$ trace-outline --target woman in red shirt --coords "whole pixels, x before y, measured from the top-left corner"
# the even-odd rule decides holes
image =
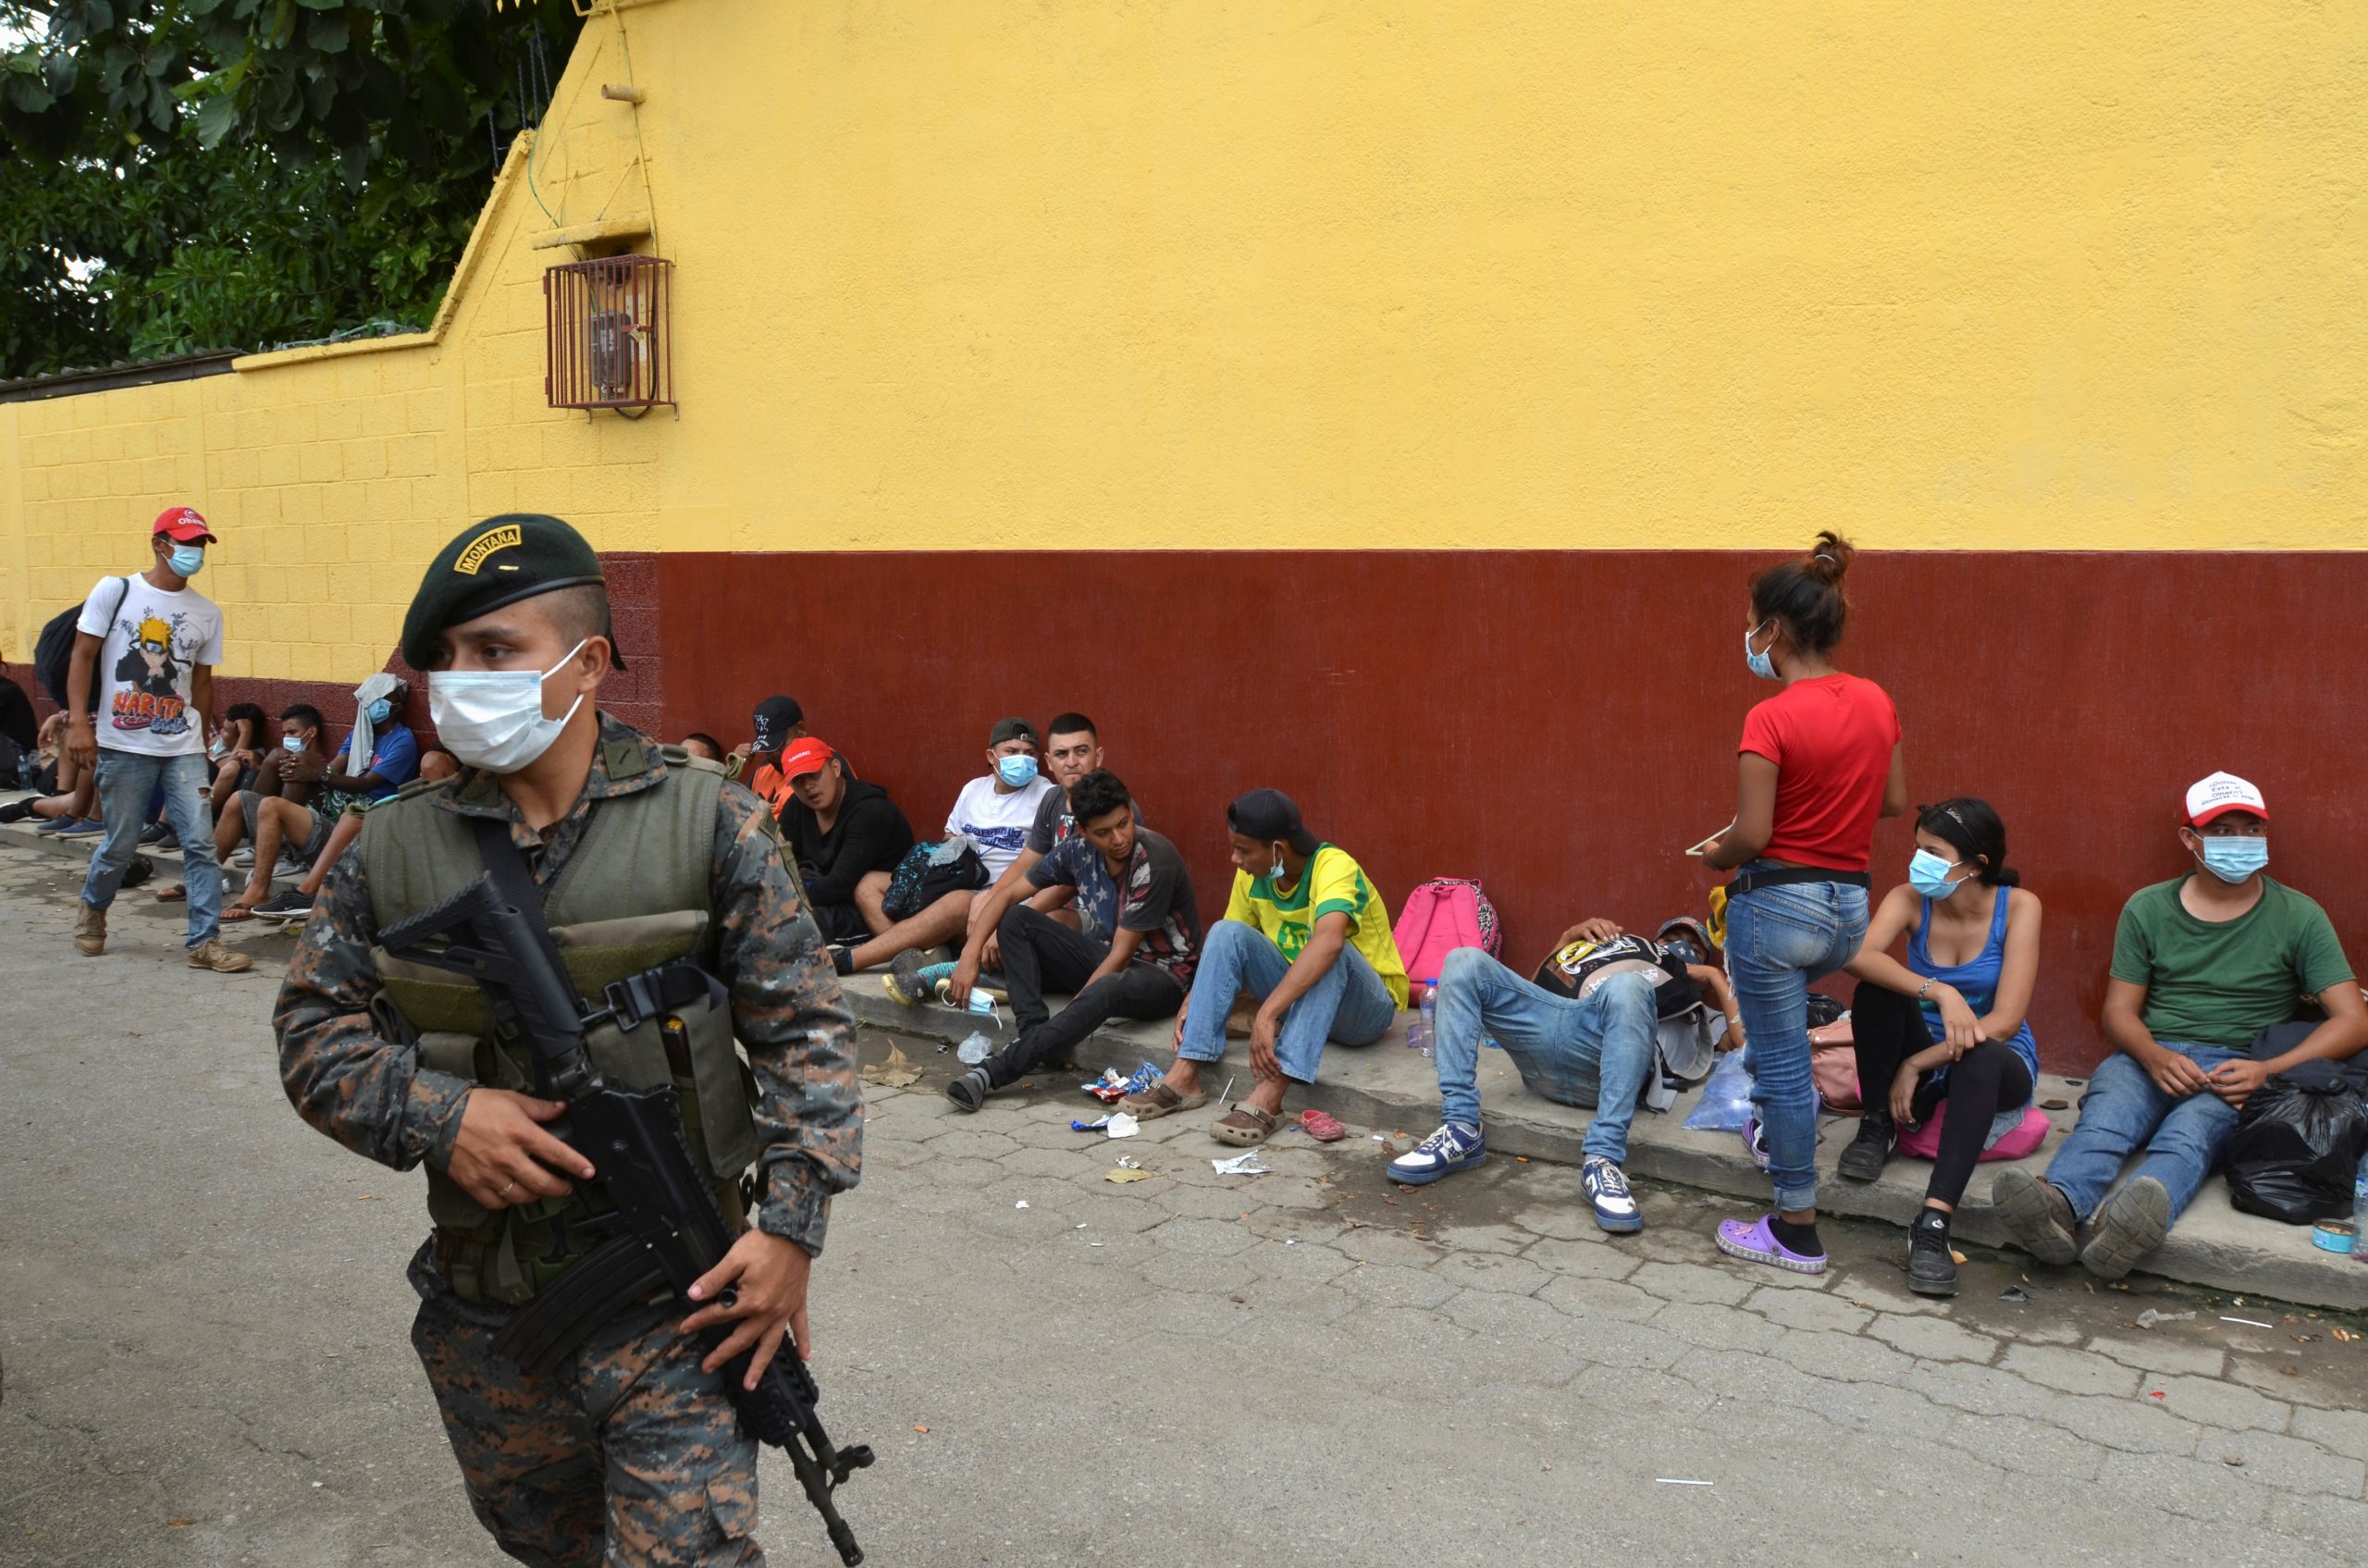
[[[1740,785],[1735,822],[1703,856],[1712,868],[1740,872],[1728,885],[1726,963],[1744,1020],[1756,1114],[1745,1139],[1764,1142],[1777,1211],[1752,1223],[1722,1221],[1715,1239],[1724,1253],[1806,1274],[1822,1273],[1827,1260],[1815,1228],[1817,1107],[1806,1014],[1809,982],[1844,967],[1856,953],[1868,920],[1868,870],[1876,820],[1904,811],[1906,798],[1898,720],[1889,696],[1877,684],[1839,671],[1830,660],[1848,616],[1842,582],[1854,551],[1845,539],[1825,531],[1806,558],[1775,566],[1754,579],[1744,648],[1752,672],[1784,687],[1750,710],[1740,744]]]

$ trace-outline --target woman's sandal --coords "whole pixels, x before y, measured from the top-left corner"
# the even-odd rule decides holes
[[[1235,1103],[1227,1115],[1211,1124],[1210,1132],[1215,1141],[1238,1147],[1253,1147],[1264,1143],[1276,1130],[1279,1124],[1279,1114],[1264,1111],[1245,1102]]]
[[[1122,1097],[1116,1108],[1135,1117],[1140,1121],[1153,1119],[1172,1113],[1198,1108],[1206,1104],[1208,1096],[1202,1092],[1185,1094],[1176,1090],[1164,1080],[1158,1080],[1143,1093]]]

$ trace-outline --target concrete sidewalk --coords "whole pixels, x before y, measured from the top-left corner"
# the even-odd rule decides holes
[[[2238,1213],[2229,1204],[2225,1181],[2214,1177],[2149,1261],[2149,1271],[2173,1280],[2240,1293],[2258,1292],[2308,1306],[2368,1309],[2368,1265],[2313,1248],[2307,1229]],[[1383,1040],[1361,1049],[1334,1046],[1326,1052],[1321,1082],[1292,1099],[1291,1108],[1319,1107],[1352,1123],[1398,1129],[1419,1138],[1438,1123],[1439,1104],[1432,1062],[1405,1047],[1405,1016]],[[1689,1132],[1682,1125],[1699,1099],[1689,1091],[1666,1116],[1640,1111],[1631,1133],[1630,1172],[1765,1203],[1770,1188],[1733,1134]],[[1483,1051],[1480,1080],[1491,1151],[1574,1165],[1591,1113],[1531,1095],[1501,1053]],[[1906,1225],[1920,1205],[1929,1165],[1896,1156],[1877,1183],[1861,1185],[1831,1176],[1841,1148],[1855,1132],[1855,1117],[1825,1117],[1820,1122],[1820,1210]],[[909,1009],[885,996],[878,971],[849,979],[845,990],[858,1020],[942,1041],[958,1041],[980,1023],[970,1016],[939,1005]],[[1083,1078],[1151,1060],[1165,1068],[1172,1056],[1170,1024],[1120,1024],[1099,1030],[1078,1052]],[[1960,1239],[2002,1247],[2009,1239],[1987,1204],[1991,1180],[2002,1163],[1979,1168],[1954,1228]],[[56,839],[25,823],[0,827],[0,845],[86,859],[98,839]],[[2054,1130],[2024,1167],[2039,1172],[2078,1118],[2074,1108],[2051,1113]],[[2047,1074],[2038,1098],[2078,1104],[2079,1081]],[[162,881],[179,876],[179,854],[171,847],[151,847]],[[1236,1041],[1227,1059],[1246,1091],[1249,1071],[1245,1045]]]
[[[2214,1177],[2148,1262],[2148,1271],[2177,1281],[2319,1307],[2368,1308],[2368,1265],[2314,1248],[2308,1230],[2235,1211],[2222,1179]],[[1405,1047],[1406,1014],[1383,1040],[1364,1048],[1328,1047],[1319,1083],[1293,1093],[1289,1109],[1322,1108],[1348,1122],[1398,1130],[1418,1138],[1438,1125],[1440,1106],[1432,1060]],[[1629,1172],[1730,1194],[1764,1205],[1770,1191],[1735,1134],[1687,1131],[1682,1124],[1700,1100],[1691,1090],[1664,1116],[1640,1111],[1631,1130]],[[1491,1152],[1576,1165],[1591,1113],[1531,1095],[1502,1052],[1483,1050],[1479,1080]],[[1853,1117],[1824,1116],[1819,1127],[1819,1210],[1906,1225],[1920,1207],[1930,1163],[1896,1155],[1876,1183],[1861,1184],[1833,1177],[1834,1162],[1856,1129]],[[984,1021],[944,1006],[906,1007],[885,995],[877,971],[851,977],[843,986],[858,1020],[942,1041],[958,1041]],[[1165,1068],[1172,1058],[1172,1024],[1110,1024],[1091,1037],[1078,1052],[1080,1082],[1110,1066],[1128,1072],[1146,1059]],[[1959,1238],[1987,1246],[2011,1244],[1987,1197],[2000,1161],[1980,1167],[1953,1228]],[[2041,1150],[2021,1165],[2038,1174],[2077,1120],[2077,1109],[2050,1112],[2054,1128]],[[1227,1072],[1239,1073],[1238,1091],[1247,1093],[1247,1043],[1236,1040],[1210,1085],[1220,1088]],[[2038,1097],[2078,1105],[2081,1080],[2045,1075]],[[2054,1272],[2068,1281],[2081,1275],[2076,1267]]]

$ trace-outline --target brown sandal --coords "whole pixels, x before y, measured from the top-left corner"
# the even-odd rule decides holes
[[[1236,1147],[1253,1147],[1264,1143],[1276,1130],[1280,1122],[1279,1113],[1269,1113],[1245,1102],[1235,1103],[1227,1115],[1211,1124],[1210,1133],[1217,1141]]]
[[[157,890],[154,895],[155,901],[165,903],[184,901],[186,896],[185,883],[177,882]]]
[[[1200,1091],[1187,1095],[1176,1090],[1163,1079],[1154,1081],[1144,1093],[1123,1097],[1116,1108],[1133,1116],[1140,1121],[1153,1119],[1172,1113],[1197,1108],[1206,1104],[1208,1096]]]

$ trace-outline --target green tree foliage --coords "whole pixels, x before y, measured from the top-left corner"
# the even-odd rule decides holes
[[[500,10],[479,0],[0,0],[0,378],[225,347],[252,348],[392,322],[419,327],[431,318],[492,181],[496,140],[505,149],[564,60],[579,24],[567,0],[532,0]]]

